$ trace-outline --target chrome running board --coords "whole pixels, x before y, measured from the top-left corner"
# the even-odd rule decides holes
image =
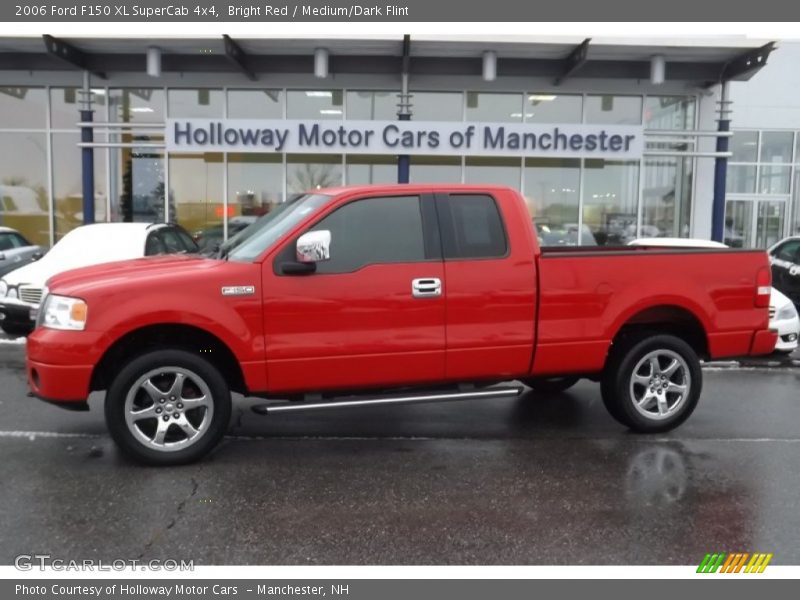
[[[251,409],[255,412],[263,415],[277,413],[350,408],[362,406],[384,406],[404,404],[414,404],[511,397],[517,397],[524,389],[520,387],[502,387],[463,392],[421,394],[404,396],[371,398],[321,402],[309,402],[273,403],[253,406]]]

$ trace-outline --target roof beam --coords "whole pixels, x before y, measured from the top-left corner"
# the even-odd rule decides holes
[[[77,48],[66,42],[48,34],[44,34],[43,39],[48,54],[80,70],[87,70],[93,75],[101,79],[107,79],[105,73],[93,70],[89,67],[87,54]]]
[[[775,42],[770,42],[757,49],[748,51],[731,60],[725,64],[720,75],[720,81],[723,82],[748,76],[747,78],[766,65],[767,59],[772,51],[775,49]]]
[[[247,65],[247,55],[243,49],[227,34],[223,34],[224,46],[226,56],[238,69],[243,74],[251,81],[256,81],[257,77]]]
[[[591,38],[586,38],[583,42],[574,48],[568,56],[564,59],[563,64],[562,71],[559,76],[555,79],[554,84],[559,85],[565,80],[571,76],[583,66],[587,62],[588,56],[588,49]]]

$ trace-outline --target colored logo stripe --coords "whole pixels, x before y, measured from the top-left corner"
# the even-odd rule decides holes
[[[756,553],[752,554],[746,553],[707,553],[704,557],[697,569],[696,573],[737,573],[741,572],[748,573],[763,573],[773,556],[773,553]]]

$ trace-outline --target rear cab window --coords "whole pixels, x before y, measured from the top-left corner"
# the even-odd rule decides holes
[[[446,260],[503,258],[508,255],[509,249],[508,239],[498,205],[494,198],[487,194],[438,194],[437,199],[437,209],[441,225],[443,253]]]

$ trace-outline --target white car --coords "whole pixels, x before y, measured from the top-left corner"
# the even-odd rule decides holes
[[[196,253],[199,248],[184,229],[173,224],[125,223],[103,223],[78,227],[65,235],[50,251],[37,261],[10,272],[0,279],[0,327],[8,334],[29,333],[32,329],[47,280],[53,276],[72,269],[151,255],[178,253]]]
[[[800,318],[793,302],[785,294],[772,287],[769,310],[770,321],[769,326],[778,332],[778,340],[776,344],[775,351],[788,354],[797,349],[800,335]],[[686,238],[641,238],[628,242],[629,246],[652,246],[708,248],[728,248],[728,246],[719,242],[707,240]]]

